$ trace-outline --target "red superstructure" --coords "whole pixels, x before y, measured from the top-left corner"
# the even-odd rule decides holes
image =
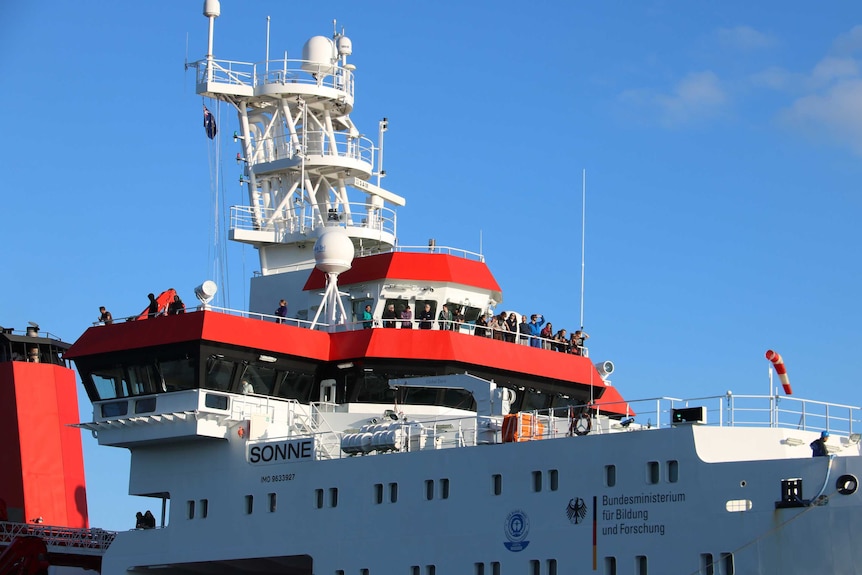
[[[254,364],[262,357],[289,364],[291,369],[304,369],[318,382],[352,373],[360,377],[366,372],[409,373],[426,375],[468,372],[508,387],[537,389],[546,394],[564,394],[586,403],[598,399],[603,413],[621,416],[632,414],[615,389],[608,386],[589,358],[520,345],[448,330],[390,329],[377,327],[332,333],[212,311],[197,311],[179,315],[93,327],[86,331],[65,355],[88,372],[92,363],[133,362],[137,365],[148,357],[179,350],[203,372],[208,360],[216,355],[232,357]],[[205,387],[206,374],[199,374],[196,379]],[[351,391],[346,387],[342,391],[345,402]],[[610,393],[604,403],[600,400],[609,389]],[[160,390],[141,390],[142,394]],[[279,362],[271,365],[282,370]]]

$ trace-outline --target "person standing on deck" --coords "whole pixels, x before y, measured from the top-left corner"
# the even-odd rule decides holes
[[[99,321],[105,325],[109,325],[113,323],[112,314],[103,306],[99,307],[100,314]]]
[[[277,317],[277,323],[285,323],[285,319],[287,316],[288,309],[286,300],[282,299],[279,302],[279,306],[274,313]]]
[[[149,300],[148,315],[148,319],[156,317],[159,313],[159,305],[153,293],[149,293],[148,296]]]
[[[823,430],[819,438],[810,443],[810,446],[812,450],[812,457],[829,456],[828,449],[826,444],[830,435],[830,432]]]
[[[423,310],[418,313],[417,318],[420,322],[419,325],[419,329],[430,330],[432,327],[432,321],[434,317],[430,304],[426,303]]]
[[[542,333],[541,329],[543,324],[545,323],[543,316],[536,314],[532,314],[530,323],[528,325],[530,331],[530,335],[533,336],[530,342],[531,347],[539,348],[543,347],[541,340],[539,339]]]

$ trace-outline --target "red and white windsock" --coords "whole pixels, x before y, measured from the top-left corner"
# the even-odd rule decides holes
[[[765,357],[767,360],[771,361],[774,366],[775,370],[779,377],[784,388],[784,392],[788,395],[792,395],[792,391],[783,361],[780,355],[772,350],[767,350]]]

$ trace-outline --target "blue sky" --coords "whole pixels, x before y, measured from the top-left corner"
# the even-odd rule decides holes
[[[334,17],[353,40],[357,80],[355,123],[375,139],[377,119],[389,117],[384,186],[408,199],[398,216],[401,244],[439,243],[478,251],[481,242],[490,267],[504,290],[504,308],[544,314],[557,327],[578,328],[580,313],[581,172],[587,170],[585,317],[592,357],[616,362],[615,383],[625,398],[766,392],[768,348],[783,354],[796,395],[860,406],[860,260],[862,199],[862,5],[845,0],[818,7],[800,0],[757,2],[646,1],[638,2],[301,2],[225,0],[216,26],[215,57],[247,61],[264,60],[265,17],[272,16],[271,54],[298,57],[307,37],[330,34]],[[119,317],[144,309],[147,293],[174,287],[189,302],[195,285],[214,276],[210,149],[201,124],[201,101],[182,62],[204,57],[207,27],[199,2],[49,2],[0,3],[0,105],[6,137],[0,140],[4,164],[2,220],[6,242],[0,286],[0,325],[23,329],[29,320],[71,343],[94,321],[102,304]],[[85,455],[92,524],[111,529],[131,528],[134,512],[151,504],[126,497],[126,452],[98,446],[85,435]],[[220,304],[244,309],[249,276],[258,268],[256,251],[233,245],[228,250]],[[220,118],[225,204],[246,204],[231,138],[236,119],[229,109],[210,105]],[[91,418],[90,403],[80,394],[82,419]]]

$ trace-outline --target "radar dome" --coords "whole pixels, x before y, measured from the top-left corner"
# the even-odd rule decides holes
[[[338,274],[348,270],[352,267],[352,260],[354,256],[354,246],[346,231],[340,227],[327,227],[317,240],[314,246],[314,254],[317,269],[325,273],[334,273]]]
[[[308,72],[319,75],[328,75],[332,73],[333,69],[333,60],[336,54],[335,46],[332,40],[324,36],[314,36],[307,41],[303,47],[302,54],[302,58],[303,62],[301,68]]]
[[[340,36],[337,42],[338,51],[339,55],[352,55],[352,42],[349,38],[345,36]]]

